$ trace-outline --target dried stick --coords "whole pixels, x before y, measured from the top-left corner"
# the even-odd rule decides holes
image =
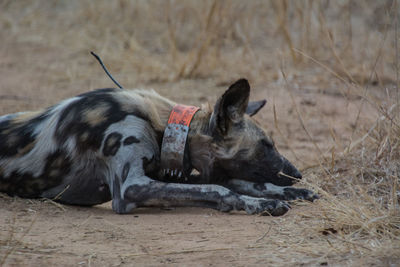
[[[90,53],[95,57],[102,67],[103,69],[112,81],[121,89],[123,89],[123,88],[113,77],[109,72],[103,63],[99,56],[92,51]]]

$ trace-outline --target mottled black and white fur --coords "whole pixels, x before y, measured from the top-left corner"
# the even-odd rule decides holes
[[[191,124],[185,154],[185,163],[197,170],[198,175],[192,175],[181,181],[175,177],[164,177],[159,167],[161,142],[170,112],[175,103],[150,90],[134,90],[102,89],[89,92],[63,101],[56,105],[39,112],[21,112],[0,117],[0,192],[27,198],[50,198],[65,204],[84,205],[95,205],[111,200],[113,210],[118,213],[127,213],[136,207],[159,206],[193,206],[210,207],[221,211],[244,210],[248,213],[282,215],[290,208],[284,200],[306,199],[311,201],[318,197],[309,190],[290,187],[301,175],[293,165],[278,153],[273,143],[251,117],[264,105],[266,101],[248,102],[250,88],[246,80],[242,79],[233,84],[218,100],[213,110],[204,106],[195,116]]]

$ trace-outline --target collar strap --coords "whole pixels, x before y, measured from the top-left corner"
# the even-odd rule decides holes
[[[185,156],[186,144],[190,123],[194,115],[199,109],[198,107],[177,104],[173,108],[170,114],[167,126],[165,129],[161,149],[161,169],[164,176],[167,175],[171,177],[176,177],[180,178],[189,176],[190,172],[192,168],[190,164],[184,164],[184,158],[188,157],[188,155]]]

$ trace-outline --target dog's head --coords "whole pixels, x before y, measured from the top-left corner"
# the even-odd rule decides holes
[[[278,152],[273,142],[264,131],[251,117],[259,111],[264,105],[266,101],[249,102],[250,86],[246,79],[241,79],[234,83],[229,88],[218,100],[215,105],[214,110],[209,121],[209,134],[212,138],[213,162],[212,172],[214,177],[219,175],[231,178],[247,180],[252,182],[261,183],[269,182],[277,185],[284,186],[291,185],[297,181],[291,177],[301,179],[301,174],[289,161]]]

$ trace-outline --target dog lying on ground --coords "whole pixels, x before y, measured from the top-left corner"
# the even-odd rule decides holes
[[[244,210],[249,214],[283,215],[290,207],[284,200],[304,199],[312,201],[318,197],[310,190],[291,187],[302,176],[297,169],[275,149],[274,144],[252,118],[264,105],[265,101],[249,102],[250,86],[246,80],[242,79],[233,84],[216,102],[214,109],[179,106],[151,90],[98,89],[63,101],[58,104],[40,112],[21,112],[0,117],[0,192],[27,198],[46,198],[73,205],[95,205],[111,200],[113,210],[118,213],[127,213],[138,207],[159,206],[197,206],[214,208],[221,211]]]

